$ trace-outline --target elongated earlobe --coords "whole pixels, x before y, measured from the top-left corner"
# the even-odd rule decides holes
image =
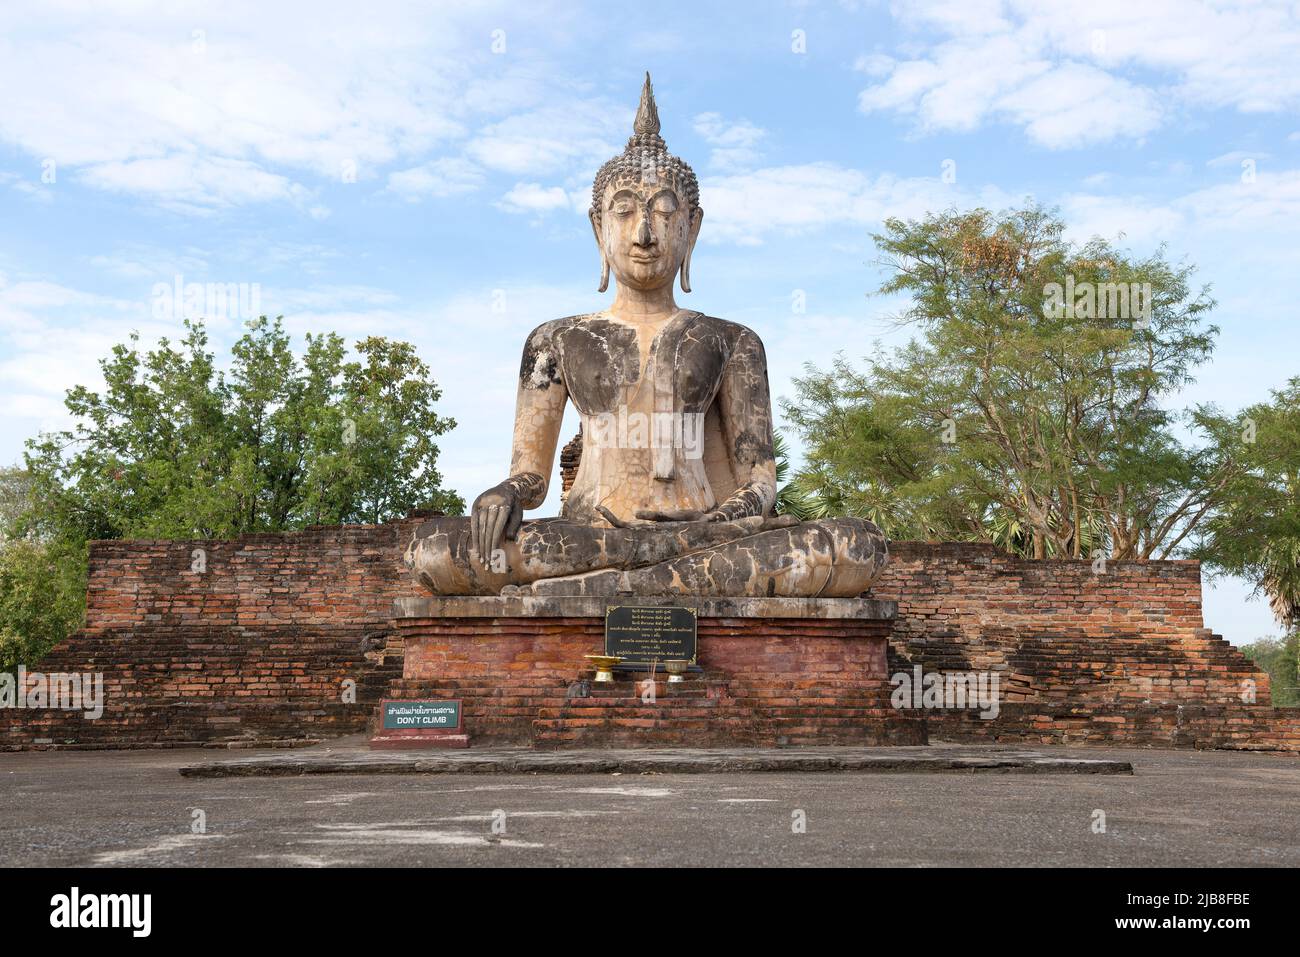
[[[697,207],[693,212],[687,248],[680,272],[680,283],[683,293],[691,293],[689,273],[692,253],[702,224],[703,210]]]
[[[589,212],[589,219],[591,223],[598,250],[601,256],[601,273],[598,291],[603,293],[608,289],[610,269],[610,265],[604,251],[601,234],[599,213],[594,205]]]

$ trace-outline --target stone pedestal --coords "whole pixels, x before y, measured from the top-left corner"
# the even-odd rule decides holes
[[[418,731],[381,731],[370,738],[368,743],[370,748],[381,750],[421,750],[435,748],[466,748],[470,745],[468,735],[456,732]]]
[[[698,672],[671,686],[660,677],[651,690],[644,674],[622,672],[612,684],[595,684],[585,655],[603,653],[606,599],[587,597],[446,597],[398,599],[395,606],[394,635],[404,646],[403,678],[390,687],[389,698],[460,699],[464,731],[475,744],[562,747],[685,747],[837,745],[913,745],[927,743],[921,717],[892,708],[885,655],[896,603],[857,599],[767,599],[619,598],[614,604],[685,605],[698,611]]]

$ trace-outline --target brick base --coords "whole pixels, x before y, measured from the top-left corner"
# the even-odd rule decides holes
[[[926,725],[933,740],[942,741],[1063,745],[1127,746],[1288,752],[1300,756],[1300,709],[1252,705],[1192,705],[1127,703],[1118,705],[1015,703],[1003,704],[997,719],[984,721],[971,712],[928,712]]]
[[[1099,575],[1089,561],[1020,559],[986,545],[893,541],[888,565],[868,596],[878,605],[896,605],[888,674],[898,671],[994,671],[1001,677],[1002,713],[993,723],[950,712],[898,715],[843,644],[854,625],[836,621],[786,633],[754,613],[715,614],[701,621],[702,676],[645,707],[630,680],[581,700],[569,694],[585,654],[600,650],[599,620],[588,621],[564,635],[515,633],[514,657],[506,636],[484,644],[499,660],[457,659],[447,672],[402,679],[402,638],[389,634],[394,604],[425,602],[399,557],[422,518],[384,525],[328,527],[225,541],[112,541],[91,544],[85,627],[59,645],[33,670],[103,674],[105,716],[89,722],[75,712],[0,709],[0,750],[65,748],[259,747],[307,743],[367,728],[376,701],[389,693],[447,697],[459,682],[491,706],[498,728],[478,723],[504,740],[552,745],[582,737],[675,742],[673,728],[744,742],[803,741],[815,734],[914,743],[924,721],[934,739],[1291,750],[1300,754],[1300,713],[1270,707],[1268,676],[1203,624],[1199,564],[1189,561],[1113,562]],[[205,572],[192,568],[196,548],[206,553]],[[356,703],[345,703],[342,691],[355,681]],[[457,649],[482,649],[458,639]]]
[[[922,718],[891,708],[885,658],[889,620],[701,617],[698,622],[698,661],[704,673],[671,685],[658,675],[651,695],[646,674],[627,673],[611,684],[594,683],[584,655],[603,653],[603,619],[584,617],[414,617],[395,620],[392,629],[405,648],[404,676],[388,691],[391,698],[460,698],[465,731],[475,743],[550,748],[587,747],[684,747],[925,744]]]

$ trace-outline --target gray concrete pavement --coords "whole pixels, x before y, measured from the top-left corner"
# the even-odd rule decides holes
[[[563,865],[686,866],[696,865],[1045,866],[1300,866],[1300,759],[1288,755],[1107,749],[1038,749],[1062,756],[1131,761],[1134,775],[802,772],[658,774],[328,775],[214,778],[181,777],[177,768],[218,757],[211,752],[75,752],[0,754],[0,865],[487,866]],[[190,832],[196,809],[205,817],[206,834]],[[1105,833],[1094,833],[1097,810],[1105,813]]]

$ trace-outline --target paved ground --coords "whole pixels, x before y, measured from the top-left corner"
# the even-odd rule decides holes
[[[1131,761],[1134,775],[791,772],[710,774],[430,775],[414,774],[207,778],[182,777],[177,768],[215,757],[211,752],[78,752],[0,754],[0,866],[67,865],[630,865],[873,865],[896,866],[1137,865],[1300,865],[1300,759],[1286,755],[1101,749],[1052,749],[1051,754]],[[206,834],[190,833],[195,810],[206,818]],[[1093,833],[1098,811],[1105,812],[1105,833]]]

